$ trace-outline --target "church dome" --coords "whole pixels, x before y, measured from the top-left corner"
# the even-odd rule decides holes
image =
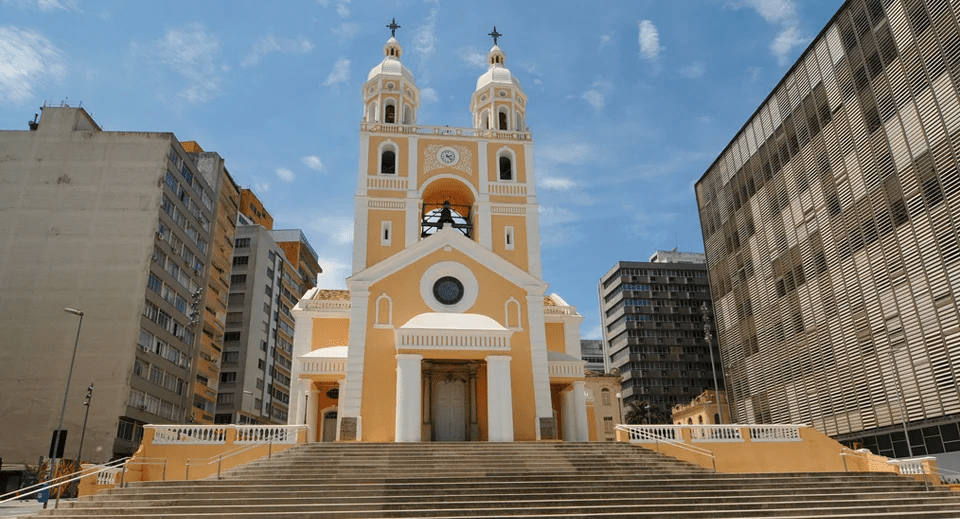
[[[392,36],[384,46],[384,50],[385,58],[381,63],[371,69],[368,75],[368,81],[379,75],[400,76],[412,82],[414,81],[414,77],[411,71],[404,66],[399,59],[402,54],[402,48],[397,40]]]
[[[495,44],[488,54],[489,69],[477,79],[476,90],[480,90],[492,84],[497,84],[514,86],[522,90],[521,84],[504,65],[505,59],[505,53]]]

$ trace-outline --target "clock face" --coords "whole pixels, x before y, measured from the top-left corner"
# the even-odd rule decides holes
[[[448,165],[452,165],[458,162],[459,158],[458,154],[454,149],[450,148],[444,148],[439,151],[438,155],[438,159],[444,164]]]

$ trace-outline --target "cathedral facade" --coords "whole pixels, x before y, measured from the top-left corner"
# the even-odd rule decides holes
[[[599,438],[593,424],[602,422],[593,410],[594,395],[580,359],[579,313],[556,294],[549,294],[542,278],[532,136],[525,124],[527,97],[518,81],[508,69],[494,29],[494,45],[488,55],[489,69],[479,77],[470,101],[473,128],[419,126],[416,119],[421,97],[412,73],[401,63],[403,49],[394,36],[384,46],[384,60],[372,69],[362,87],[363,115],[361,124],[352,272],[345,290],[314,289],[305,294],[294,310],[296,321],[292,391],[289,416],[291,424],[309,424],[312,441],[525,441],[548,440],[586,441]]]

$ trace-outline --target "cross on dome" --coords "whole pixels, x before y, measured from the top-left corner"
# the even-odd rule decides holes
[[[400,25],[396,24],[395,18],[393,18],[391,24],[385,26],[391,30],[391,37],[395,37],[395,33],[397,29],[402,27]]]
[[[504,35],[498,32],[495,26],[494,26],[492,32],[487,34],[492,37],[494,41],[494,45],[498,45],[498,38]]]

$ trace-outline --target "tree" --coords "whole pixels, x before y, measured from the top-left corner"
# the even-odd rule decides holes
[[[653,404],[646,400],[638,402],[627,403],[624,418],[625,423],[633,425],[642,424],[664,424],[669,423],[664,412],[660,408],[657,404]]]

